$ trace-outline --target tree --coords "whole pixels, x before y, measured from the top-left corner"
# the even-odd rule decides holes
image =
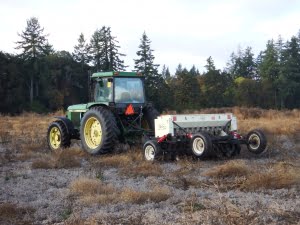
[[[73,54],[72,54],[75,61],[80,63],[83,70],[84,65],[86,65],[89,61],[88,53],[89,51],[89,45],[87,44],[83,34],[82,32],[79,36],[78,40],[78,44],[74,46],[74,50]]]
[[[0,105],[0,112],[9,113],[18,113],[22,112],[22,111],[25,106],[26,101],[25,97],[24,82],[24,78],[22,75],[22,69],[23,69],[21,60],[13,55],[8,54],[0,51],[0,100],[1,98]]]
[[[203,82],[202,87],[204,103],[207,107],[221,107],[228,106],[228,102],[226,99],[227,95],[226,97],[227,90],[230,86],[230,81],[229,77],[227,73],[221,73],[220,70],[216,70],[212,57],[211,56],[207,59],[207,63],[204,67],[208,70],[207,71],[203,76]]]
[[[266,96],[270,99],[266,102],[264,102],[264,105],[270,107],[277,107],[277,98],[278,94],[277,87],[280,70],[279,55],[275,44],[273,40],[269,40],[266,46],[266,50],[261,53],[261,59],[259,65],[258,63],[258,68],[259,74],[262,79],[264,90],[269,92],[265,92],[265,96]]]
[[[16,42],[19,45],[15,49],[22,49],[20,56],[24,61],[24,63],[28,65],[31,71],[26,74],[29,76],[30,84],[29,82],[30,101],[31,105],[33,103],[34,95],[34,85],[36,88],[36,96],[40,95],[39,94],[39,59],[51,52],[52,46],[48,42],[46,38],[48,36],[43,33],[45,29],[41,27],[37,18],[32,16],[27,22],[27,26],[23,32],[19,35],[21,39],[20,41]]]
[[[175,72],[175,76],[178,77],[178,75],[180,75],[183,71],[182,64],[181,63],[179,64],[178,65]]]
[[[121,53],[119,53],[119,48],[121,47],[117,44],[119,43],[114,36],[111,35],[111,29],[109,26],[106,31],[106,38],[108,43],[107,48],[108,46],[107,50],[105,49],[103,50],[108,52],[106,53],[105,51],[105,55],[106,54],[109,56],[108,71],[123,71],[125,70],[127,66],[124,65],[124,60],[121,60],[120,57],[122,57],[126,56],[125,54]]]
[[[281,107],[284,108],[286,107],[289,108],[299,107],[300,105],[299,94],[300,96],[300,50],[299,39],[294,36],[291,40],[286,43],[282,52],[281,63],[281,67],[278,80],[278,85],[279,93],[281,100]]]
[[[165,73],[165,79],[168,80],[171,78],[171,73],[170,75],[169,67],[167,67]]]
[[[140,72],[145,76],[145,80],[146,92],[149,99],[154,102],[159,102],[160,99],[158,93],[159,95],[159,90],[161,86],[164,82],[162,75],[158,73],[158,67],[159,65],[154,63],[155,58],[153,54],[154,49],[153,51],[151,48],[151,42],[149,38],[147,36],[145,32],[144,32],[142,36],[140,46],[139,44],[139,49],[136,53],[138,57],[138,59],[134,59],[135,67],[135,71]]]
[[[257,79],[256,64],[254,60],[254,55],[252,52],[252,48],[248,46],[245,50],[239,49],[237,54],[233,53],[231,54],[230,59],[230,60],[227,65],[227,71],[231,74],[233,79],[240,77],[242,77],[252,79]]]
[[[117,44],[119,43],[114,36],[111,35],[111,29],[112,28],[103,26],[101,29],[97,29],[92,36],[90,43],[90,50],[89,52],[96,71],[124,71],[127,66],[124,65],[124,61],[119,58],[125,56],[125,54],[119,53],[119,48],[121,47]]]
[[[177,110],[196,109],[200,106],[199,103],[201,92],[199,84],[196,76],[192,74],[185,68],[180,72],[182,66],[178,66],[181,67],[177,71],[177,78],[175,82],[173,84],[173,89],[175,100],[175,106]]]
[[[216,69],[214,63],[214,62],[211,56],[207,59],[207,65],[205,67],[209,73],[209,71],[215,71]]]

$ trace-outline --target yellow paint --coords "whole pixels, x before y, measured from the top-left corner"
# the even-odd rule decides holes
[[[58,127],[56,126],[55,126],[51,128],[49,135],[50,144],[53,149],[58,149],[60,147],[61,143],[61,133]]]
[[[102,130],[100,122],[94,117],[90,117],[86,122],[84,126],[84,135],[85,141],[87,145],[90,149],[94,149],[98,147],[101,143],[102,139]]]

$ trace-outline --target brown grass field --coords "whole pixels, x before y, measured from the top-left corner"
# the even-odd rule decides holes
[[[148,224],[300,224],[300,110],[283,111],[241,108],[207,109],[184,113],[214,113],[233,112],[238,118],[238,128],[242,135],[255,128],[264,130],[268,139],[268,146],[266,151],[259,155],[252,154],[243,148],[240,155],[230,159],[195,160],[190,157],[182,157],[177,161],[159,161],[152,163],[144,162],[141,147],[137,146],[122,152],[96,156],[90,156],[81,149],[79,141],[74,141],[70,148],[52,152],[47,148],[46,139],[47,128],[55,115],[63,115],[63,111],[47,115],[28,113],[17,116],[0,115],[0,224]]]

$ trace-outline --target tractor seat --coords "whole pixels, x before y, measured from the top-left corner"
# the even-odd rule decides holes
[[[127,103],[128,102],[132,102],[131,96],[129,92],[123,92],[121,95],[121,97],[120,102]]]

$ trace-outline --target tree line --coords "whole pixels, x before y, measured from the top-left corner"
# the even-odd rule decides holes
[[[284,109],[300,108],[300,33],[285,42],[280,37],[276,40],[267,41],[266,48],[255,57],[251,47],[240,49],[230,55],[226,68],[221,70],[216,68],[212,57],[208,57],[205,67],[207,71],[200,73],[196,67],[186,68],[180,64],[177,66],[175,74],[171,74],[167,66],[163,64],[161,72],[155,61],[154,51],[151,47],[151,41],[144,31],[134,61],[134,71],[142,72],[145,78],[147,100],[152,101],[159,110],[173,110],[182,111],[188,109],[192,110],[202,108],[239,106]],[[27,20],[27,26],[19,35],[19,39],[16,43],[16,49],[20,50],[21,54],[11,54],[0,51],[0,113],[19,113],[23,111],[47,112],[65,108],[72,104],[83,103],[89,101],[89,77],[93,72],[102,71],[124,71],[128,68],[123,59],[127,56],[120,52],[120,46],[117,37],[113,36],[111,28],[105,26],[95,31],[89,41],[81,32],[72,53],[65,51],[54,50],[37,18],[33,17]]]

